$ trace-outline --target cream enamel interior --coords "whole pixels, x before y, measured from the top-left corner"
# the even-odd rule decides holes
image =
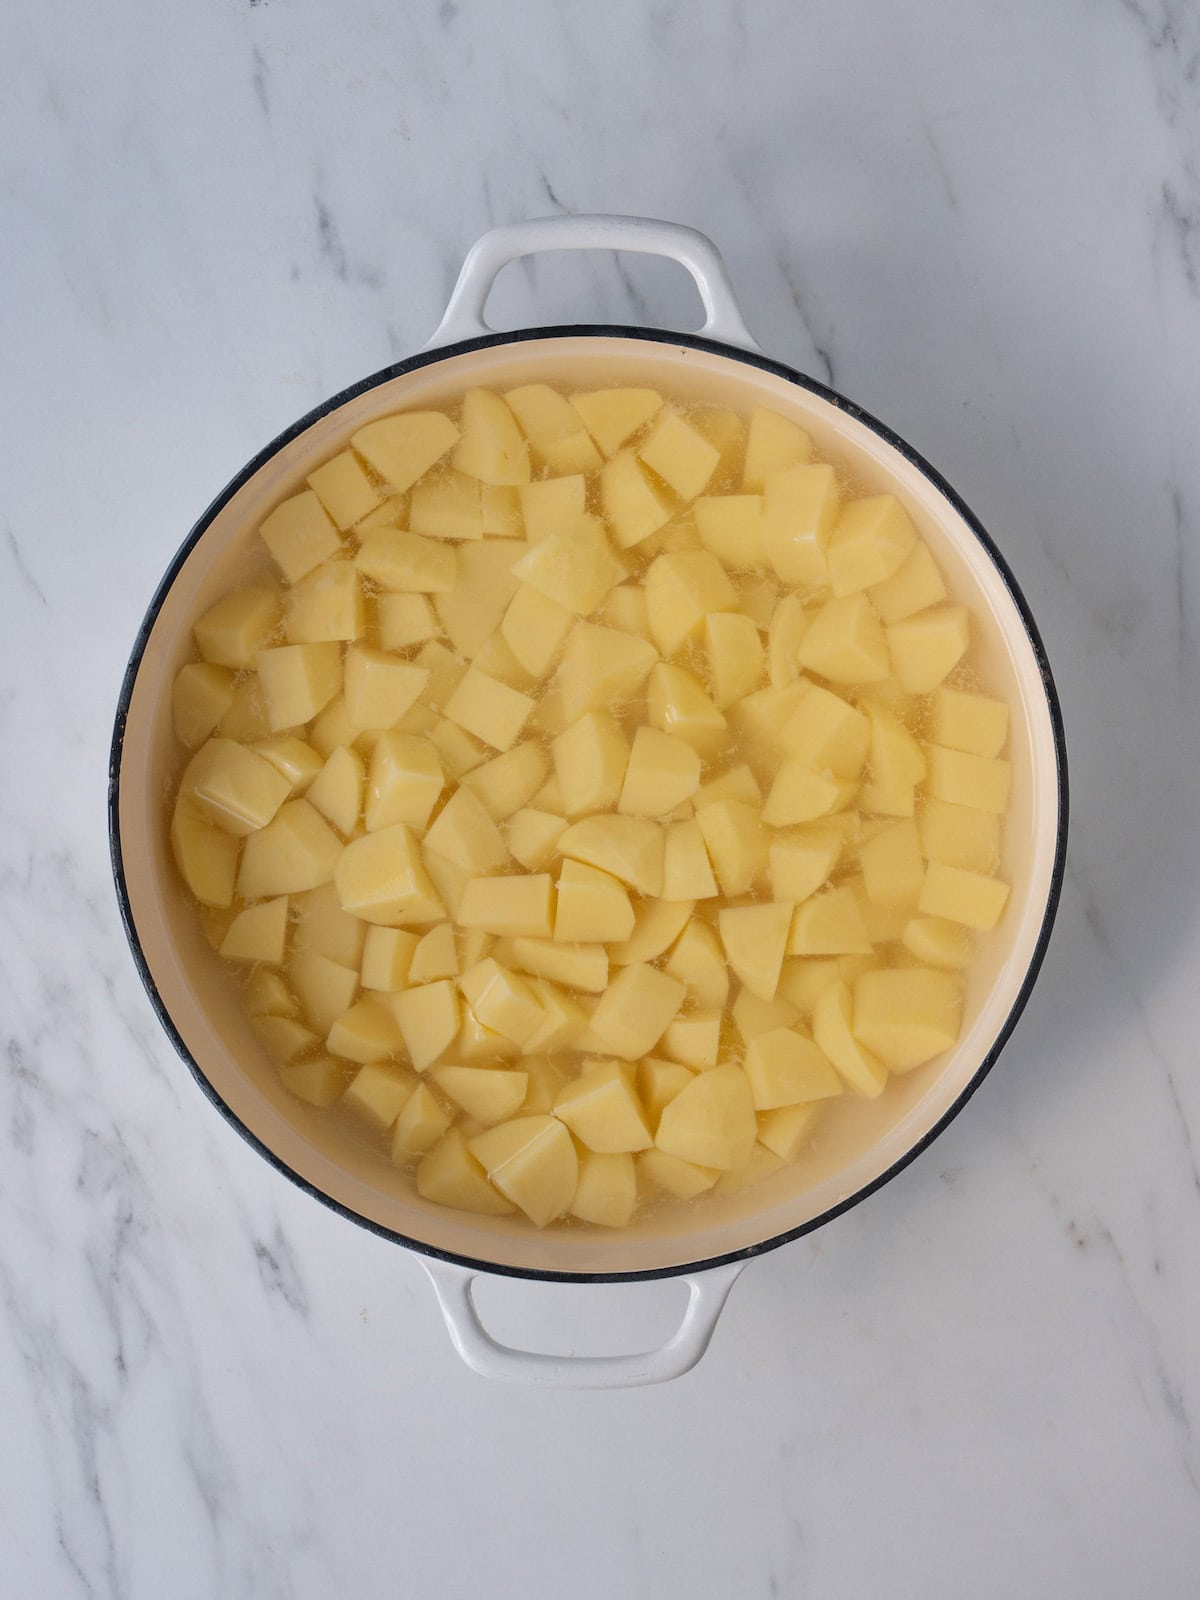
[[[805,389],[737,359],[666,342],[573,335],[509,342],[443,359],[374,387],[319,420],[274,455],[220,510],[181,568],[153,625],[132,692],[121,759],[118,823],[129,904],[148,970],[181,1039],[215,1092],[255,1137],[304,1180],[362,1218],[448,1254],[529,1272],[630,1273],[671,1269],[742,1250],[804,1225],[870,1185],[934,1128],[968,1086],[1011,1012],[1036,950],[1052,885],[1059,800],[1054,732],[1041,672],[1021,618],[1001,575],[966,523],[924,475],[870,429]],[[327,1126],[314,1138],[320,1115],[287,1095],[251,1034],[223,965],[207,946],[173,867],[167,835],[167,799],[177,758],[171,726],[170,687],[176,668],[191,656],[190,622],[239,578],[249,534],[269,509],[368,420],[396,410],[448,404],[472,383],[502,388],[538,380],[581,388],[617,382],[653,383],[688,398],[746,409],[760,402],[794,418],[812,433],[818,453],[847,464],[865,485],[890,488],[904,500],[960,598],[980,624],[976,655],[986,684],[1011,703],[1014,782],[1002,870],[1014,887],[1000,930],[984,940],[971,976],[962,1037],[950,1054],[891,1084],[882,1100],[858,1103],[811,1159],[742,1192],[654,1210],[620,1233],[571,1226],[538,1233],[523,1220],[471,1218],[423,1202],[406,1177],[387,1168],[376,1143],[339,1131],[331,1149]]]

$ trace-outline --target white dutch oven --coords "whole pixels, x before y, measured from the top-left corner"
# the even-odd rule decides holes
[[[1037,630],[1012,574],[979,523],[949,486],[900,438],[844,398],[762,354],[742,321],[724,264],[708,238],[685,227],[644,219],[600,216],[541,219],[491,231],[469,253],[440,327],[424,351],[362,381],[303,418],[251,461],[205,512],[172,562],[145,616],[122,687],[110,761],[110,831],[117,890],[134,957],[159,1018],[205,1093],[231,1125],[281,1171],[341,1214],[417,1252],[430,1276],[455,1347],[470,1366],[486,1375],[555,1386],[612,1387],[663,1381],[690,1369],[704,1352],[730,1288],[748,1260],[818,1227],[870,1194],[918,1154],[964,1105],[996,1059],[1025,1004],[1045,951],[1063,874],[1067,813],[1065,753],[1057,698]],[[882,1100],[858,1103],[811,1159],[741,1192],[653,1212],[627,1230],[533,1229],[521,1219],[473,1217],[434,1206],[350,1135],[313,1137],[319,1116],[281,1089],[197,925],[170,858],[164,807],[174,761],[169,689],[176,670],[191,655],[190,621],[235,580],[247,535],[278,499],[300,487],[307,472],[371,419],[402,408],[438,407],[474,383],[500,388],[541,380],[579,388],[618,382],[646,383],[744,409],[760,402],[802,423],[823,453],[851,466],[860,481],[900,495],[980,629],[979,660],[987,681],[1011,703],[1014,783],[1003,870],[1014,886],[1001,930],[988,940],[970,979],[961,1041],[946,1056],[894,1082]],[[515,258],[561,248],[625,250],[669,257],[688,269],[699,290],[707,317],[698,335],[590,324],[494,334],[482,318],[497,271]],[[504,1347],[485,1332],[472,1300],[471,1284],[482,1273],[585,1283],[681,1276],[691,1291],[682,1323],[667,1345],[645,1353],[604,1357],[558,1357]]]

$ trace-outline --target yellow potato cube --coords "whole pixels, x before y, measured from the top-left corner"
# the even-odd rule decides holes
[[[696,816],[707,851],[722,891],[730,897],[748,892],[767,865],[768,838],[763,822],[765,813],[755,806],[735,800],[722,800],[700,808]]]
[[[556,852],[557,841],[568,825],[564,817],[533,807],[520,809],[507,819],[503,835],[510,853],[527,871],[537,872],[546,866]]]
[[[534,446],[545,446],[571,438],[584,430],[580,417],[567,400],[547,384],[527,384],[505,391],[504,399],[516,418],[527,440]]]
[[[588,1150],[598,1153],[632,1152],[652,1147],[654,1142],[632,1082],[632,1068],[614,1060],[593,1062],[560,1091],[552,1112]]]
[[[436,750],[444,771],[450,779],[459,780],[467,773],[483,762],[487,753],[483,746],[455,724],[441,717],[429,730],[427,737]]]
[[[608,712],[595,710],[587,713],[551,741],[551,752],[563,806],[568,816],[608,809],[618,800],[631,749],[620,727]]]
[[[919,915],[908,920],[901,934],[901,941],[906,951],[926,966],[953,969],[963,968],[969,964],[973,953],[973,944],[970,933],[959,923],[937,916]]]
[[[669,1024],[662,1037],[662,1048],[668,1057],[697,1070],[706,1070],[717,1065],[721,1026],[721,1012],[713,1010],[679,1015]]]
[[[758,1115],[758,1142],[786,1162],[793,1160],[804,1143],[809,1137],[820,1108],[818,1103],[786,1106]]]
[[[402,1166],[409,1164],[413,1158],[422,1155],[438,1142],[447,1131],[453,1121],[453,1114],[444,1107],[425,1083],[419,1083],[411,1094],[396,1120],[392,1131],[391,1158],[394,1164]]]
[[[864,1098],[876,1098],[886,1086],[888,1067],[856,1038],[854,1030],[854,1004],[851,989],[840,980],[825,987],[816,1001],[813,1014],[813,1036],[818,1047],[832,1063],[853,1092]]]
[[[871,741],[870,719],[835,693],[818,685],[812,685],[778,732],[779,745],[791,756],[818,771],[827,771],[842,779],[859,778],[866,761]]]
[[[230,706],[222,717],[217,730],[221,735],[243,743],[253,744],[270,735],[271,728],[261,684],[257,674],[253,673],[236,684]]]
[[[648,435],[638,448],[637,453],[643,463],[650,468],[683,500],[691,500],[701,493],[714,473],[720,459],[720,451],[676,411],[668,408],[661,411]]]
[[[306,1019],[322,1037],[326,1036],[337,1020],[349,1010],[357,994],[359,978],[357,972],[315,951],[297,950],[292,957],[289,968],[289,975]]]
[[[842,836],[834,828],[797,828],[774,836],[768,848],[773,898],[777,901],[799,902],[811,896],[827,882],[839,860],[843,845]]]
[[[295,727],[311,720],[337,695],[342,686],[343,671],[340,646],[334,642],[289,645],[261,650],[256,655],[256,667],[267,709],[269,728],[273,731]]]
[[[220,946],[220,953],[225,959],[267,963],[278,966],[283,961],[287,934],[288,902],[286,895],[242,909],[233,919]]]
[[[931,737],[937,745],[983,757],[996,757],[1004,745],[1008,734],[1009,708],[1004,701],[979,694],[943,686],[936,690],[933,699]]]
[[[857,786],[853,779],[836,778],[827,771],[814,771],[804,761],[789,757],[780,766],[762,810],[763,821],[774,827],[785,827],[827,816],[844,808],[854,796]]]
[[[785,594],[775,605],[768,624],[766,657],[768,681],[772,690],[793,690],[795,704],[808,688],[807,680],[801,680],[799,661],[800,643],[809,627],[810,619],[798,594]]]
[[[591,436],[606,456],[611,456],[659,412],[662,404],[661,396],[655,391],[645,388],[628,387],[605,389],[569,395],[569,402]]]
[[[756,1111],[760,1112],[838,1096],[843,1092],[842,1082],[829,1060],[812,1040],[793,1028],[781,1027],[758,1033],[747,1044],[745,1067]]]
[[[638,1178],[651,1188],[679,1199],[690,1199],[712,1188],[720,1175],[719,1170],[683,1160],[656,1148],[638,1154],[634,1159]]]
[[[925,756],[915,738],[893,714],[881,706],[871,705],[868,713],[871,726],[871,740],[868,760],[873,787],[891,793],[911,793],[916,785],[925,781],[927,766]]]
[[[336,527],[313,490],[307,490],[284,501],[271,512],[260,526],[259,532],[275,561],[289,583],[295,583],[341,548],[341,539]]]
[[[755,691],[730,708],[732,722],[741,741],[744,753],[759,766],[760,776],[772,774],[778,761],[778,733],[812,686],[806,679],[778,687],[770,687]]]
[[[926,875],[916,824],[911,820],[902,820],[884,827],[861,846],[859,856],[867,898],[877,906],[910,910],[915,909]]]
[[[349,745],[355,742],[355,730],[351,728],[343,697],[339,692],[312,722],[308,732],[308,742],[319,757],[318,771],[333,750],[341,745]]]
[[[845,596],[882,583],[896,574],[917,544],[917,532],[908,513],[893,494],[882,494],[853,500],[844,508],[830,538],[827,550],[827,563],[834,596]]]
[[[566,829],[557,842],[558,853],[608,872],[641,894],[656,895],[661,892],[663,869],[663,832],[657,823],[643,817],[609,816],[590,816]]]
[[[984,811],[934,798],[924,801],[917,820],[922,852],[926,860],[985,874],[994,872],[1000,861],[1000,817],[995,811]]]
[[[345,657],[343,690],[349,722],[355,733],[370,729],[386,730],[394,728],[416,701],[428,682],[428,674],[425,669],[385,652],[354,644],[348,648]]]
[[[919,968],[868,971],[857,979],[854,990],[853,1029],[856,1038],[869,1049],[893,1072],[907,1072],[949,1049],[957,1039],[961,1023],[962,1003],[958,980],[948,972]]]
[[[603,624],[628,634],[643,636],[647,633],[648,626],[644,592],[639,583],[627,583],[616,586],[608,595],[600,613]]]
[[[228,710],[234,698],[233,675],[229,670],[207,663],[191,663],[182,667],[176,676],[172,690],[172,711],[174,731],[178,740],[188,749],[196,748],[209,738]]]
[[[600,502],[603,513],[619,548],[627,549],[639,544],[670,521],[673,512],[669,500],[656,488],[633,451],[625,450],[613,455],[604,465],[600,474]]]
[[[436,748],[428,739],[389,730],[379,736],[372,752],[366,786],[364,818],[368,833],[402,822],[417,830],[424,830],[445,785],[445,778]]]
[[[791,902],[768,902],[763,904],[721,908],[718,917],[719,929],[728,964],[751,992],[766,1002],[774,998],[795,909]]]
[[[412,955],[408,975],[408,984],[415,985],[436,981],[440,979],[457,976],[459,969],[458,953],[453,926],[449,923],[440,923],[428,931],[420,940]]]
[[[737,570],[754,571],[764,562],[762,497],[757,494],[703,496],[695,500],[692,511],[701,545],[715,556],[725,567]]]
[[[652,1132],[656,1130],[663,1108],[695,1077],[692,1069],[679,1062],[656,1057],[645,1057],[638,1065],[636,1071],[636,1083],[647,1124]]]
[[[463,1007],[460,1030],[454,1042],[452,1054],[456,1061],[471,1062],[481,1062],[493,1065],[522,1055],[521,1047],[497,1032],[482,1025],[468,1007]],[[528,1062],[523,1062],[523,1066],[529,1066]]]
[[[892,576],[868,589],[869,597],[884,624],[896,623],[938,604],[946,598],[945,583],[928,547],[919,539],[903,563]]]
[[[255,900],[314,889],[332,879],[342,851],[341,841],[317,811],[304,799],[286,801],[269,824],[247,838],[243,848],[237,879],[237,892],[244,900]]]
[[[845,954],[869,954],[873,946],[863,919],[861,901],[848,886],[824,890],[812,896],[795,909],[786,952],[791,955],[818,956]]]
[[[634,930],[629,939],[613,946],[608,954],[616,965],[653,961],[673,944],[690,920],[694,907],[693,900],[671,901],[661,898],[643,900],[637,911]]]
[[[483,875],[505,865],[509,859],[508,851],[498,827],[478,796],[467,788],[455,791],[425,835],[425,848],[461,868],[472,877]]]
[[[351,444],[355,452],[398,494],[406,491],[455,444],[459,437],[459,430],[449,417],[437,412],[411,412],[395,414],[369,423],[351,437]]]
[[[575,860],[568,859],[563,862],[558,881],[554,938],[558,943],[617,942],[629,938],[634,928],[635,915],[625,886],[608,873]]]
[[[737,800],[754,805],[761,805],[763,797],[761,789],[752,769],[743,762],[726,769],[701,785],[696,791],[694,802],[696,809],[727,799]]]
[[[525,805],[542,786],[550,770],[550,763],[541,747],[531,741],[516,746],[461,776],[462,785],[476,794],[495,821],[502,822]]]
[[[926,694],[936,688],[964,655],[970,642],[969,616],[964,607],[942,606],[890,625],[884,630],[893,670],[902,689],[908,694]]]
[[[569,1209],[571,1215],[588,1222],[611,1227],[627,1227],[637,1203],[636,1172],[632,1156],[627,1153],[598,1153],[586,1150],[580,1155],[577,1186]]]
[[[346,450],[331,458],[308,475],[307,482],[339,529],[352,528],[380,506],[382,497],[352,451]]]
[[[811,1016],[817,1000],[824,989],[846,976],[840,970],[840,960],[869,960],[865,957],[834,958],[789,958],[785,960],[781,975],[778,996],[803,1016]]]
[[[697,791],[700,775],[700,758],[693,747],[680,738],[643,725],[636,732],[618,803],[618,812],[640,818],[665,816]]]
[[[600,606],[613,586],[623,579],[625,571],[613,553],[602,525],[595,518],[585,515],[569,529],[555,532],[531,547],[512,568],[515,578],[578,616],[588,616]]]
[[[531,472],[528,446],[511,412],[499,396],[481,387],[467,390],[463,398],[461,416],[461,436],[451,459],[456,469],[489,484],[500,485],[517,485],[530,482]]]
[[[288,780],[293,794],[302,793],[321,770],[324,762],[318,752],[309,744],[293,735],[275,734],[255,742],[253,751],[268,761]]]
[[[485,1169],[490,1182],[541,1228],[566,1212],[573,1200],[578,1178],[578,1159],[571,1136],[563,1123],[548,1115],[524,1116],[502,1124],[468,1141],[468,1148]]]
[[[918,905],[922,913],[946,919],[975,929],[986,930],[996,926],[1008,898],[1010,885],[990,876],[937,862],[931,862],[927,869]]]
[[[1003,758],[991,758],[931,745],[926,750],[928,769],[927,789],[930,795],[939,801],[1001,815],[1007,808],[1011,783],[1011,764]]]
[[[380,644],[385,651],[397,651],[435,638],[439,631],[439,626],[433,609],[427,597],[419,593],[382,593],[375,598]]]
[[[535,590],[521,584],[510,602],[500,625],[500,635],[519,664],[534,679],[544,678],[553,665],[574,619],[573,614],[565,607]]]
[[[309,787],[307,793],[308,800],[335,828],[345,838],[354,830],[360,817],[365,773],[362,759],[350,748],[342,745],[332,752],[321,772]]]
[[[268,1016],[295,1018],[298,1012],[298,1003],[281,975],[261,966],[249,974],[242,991],[245,1009],[250,1016]]]
[[[456,1209],[484,1215],[502,1215],[511,1213],[514,1207],[490,1186],[482,1167],[470,1153],[463,1134],[452,1126],[417,1165],[415,1177],[418,1191],[424,1199]]]
[[[361,958],[361,980],[364,988],[390,993],[407,986],[412,958],[420,941],[419,936],[407,930],[374,925],[366,929]]]
[[[446,914],[427,872],[416,837],[406,824],[396,824],[355,839],[345,846],[337,861],[334,878],[343,907],[365,921],[386,926],[401,926],[442,920]]]
[[[741,1167],[749,1158],[758,1133],[749,1081],[741,1068],[730,1063],[700,1074],[663,1108],[655,1139],[657,1149],[693,1164],[725,1170]]]
[[[824,586],[827,580],[827,550],[838,515],[840,502],[835,473],[828,464],[798,465],[772,471],[765,479],[763,495],[762,541],[765,557],[785,585]]]
[[[887,678],[889,670],[888,644],[875,612],[864,593],[828,600],[813,618],[799,645],[797,656],[800,666],[833,682],[852,684],[876,682]]]
[[[737,597],[724,569],[708,550],[686,550],[658,556],[645,574],[644,583],[649,631],[662,656],[671,656],[702,629],[708,613],[734,609]]]
[[[460,1004],[454,980],[444,979],[423,985],[406,989],[391,996],[391,1006],[413,1066],[417,1071],[424,1072],[439,1059],[455,1039],[460,1026]]]
[[[450,592],[455,586],[459,563],[454,547],[414,532],[396,529],[376,531],[363,539],[354,562],[360,572],[385,590],[405,593],[442,594]]]
[[[342,1065],[328,1057],[321,1057],[316,1059],[279,1065],[278,1072],[280,1080],[289,1092],[313,1106],[326,1109],[340,1098],[346,1085],[346,1069]]]
[[[402,1047],[403,1040],[392,1013],[382,1002],[374,999],[364,999],[357,1002],[332,1025],[326,1042],[328,1050],[333,1054],[363,1064],[379,1062],[393,1058]]]
[[[765,657],[759,631],[750,618],[740,614],[717,612],[707,616],[704,625],[704,639],[709,681],[714,702],[721,709],[725,709],[755,689],[762,677]]]
[[[673,902],[711,898],[717,895],[718,889],[700,825],[693,817],[668,824],[664,836],[663,899]]]
[[[318,887],[295,896],[290,907],[293,924],[294,949],[316,951],[347,967],[359,967],[366,934],[366,924],[342,908],[336,887],[332,880]]]
[[[250,1020],[253,1032],[267,1054],[277,1063],[290,1063],[316,1049],[320,1042],[316,1034],[292,1017],[259,1014],[252,1016]],[[344,1080],[338,1084],[336,1099],[342,1090]]]
[[[676,942],[665,965],[665,971],[685,985],[687,1002],[703,1008],[722,1008],[728,996],[729,972],[722,947],[714,929],[706,923],[693,919],[687,925]]]
[[[504,960],[519,970],[534,976],[546,978],[578,990],[599,993],[607,986],[609,971],[609,956],[603,945],[598,943],[560,944],[548,938],[513,936],[497,947],[497,960]]]
[[[481,484],[481,511],[484,536],[518,540],[524,538],[524,527],[519,498],[519,486],[504,486]]]
[[[265,826],[289,797],[291,790],[288,782],[273,765],[250,749],[229,739],[219,737],[208,740],[188,763],[180,783],[180,792],[191,795],[202,812],[212,821],[232,834],[244,836]]]
[[[580,620],[576,622],[567,641],[555,684],[561,696],[564,715],[570,723],[587,711],[608,708],[631,697],[641,688],[658,658],[653,645],[647,640],[622,630]]]
[[[374,511],[370,512],[354,526],[355,537],[360,541],[370,533],[382,529],[399,527],[406,521],[408,502],[408,497],[403,494],[389,494],[384,497]]]
[[[554,887],[549,875],[522,875],[476,878],[467,885],[457,916],[460,926],[482,928],[493,933],[506,936],[550,939],[553,933],[554,915]]]
[[[413,488],[410,503],[408,526],[413,533],[429,538],[456,540],[479,540],[483,538],[483,525],[480,486],[478,480],[452,468],[421,480]]]
[[[524,979],[488,956],[462,975],[458,984],[472,1011],[481,1023],[520,1045],[525,1045],[540,1031],[544,1020],[543,1011],[534,988]]]
[[[582,1041],[588,1025],[588,1012],[562,989],[547,979],[533,979],[531,986],[543,1010],[543,1022],[531,1038],[522,1045],[522,1053],[538,1055],[583,1048]]]
[[[769,474],[811,460],[812,443],[808,434],[795,423],[764,407],[756,406],[751,413],[744,468],[743,488],[753,491],[761,490]]]
[[[746,1163],[739,1168],[725,1171],[718,1180],[714,1192],[723,1195],[737,1192],[781,1170],[784,1164],[782,1160],[759,1142],[755,1143]]]
[[[690,744],[703,756],[711,756],[725,739],[727,730],[726,719],[707,694],[697,678],[685,668],[660,662],[652,669],[647,690],[647,717],[652,726],[676,735]]]
[[[528,1075],[525,1071],[448,1065],[433,1069],[430,1076],[440,1090],[478,1122],[486,1126],[509,1120],[520,1110],[528,1089]]]
[[[361,636],[365,627],[365,608],[356,567],[352,561],[339,559],[324,563],[313,570],[291,588],[288,595],[284,631],[287,642],[296,644],[354,640]]]
[[[686,992],[685,984],[648,964],[639,963],[622,968],[602,996],[591,1018],[590,1031],[612,1054],[625,1060],[634,1060],[650,1052],[682,1005]]]

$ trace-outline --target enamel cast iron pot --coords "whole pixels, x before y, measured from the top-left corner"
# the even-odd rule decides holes
[[[161,1022],[202,1089],[227,1121],[279,1170],[344,1216],[418,1253],[432,1281],[453,1343],[468,1365],[489,1376],[566,1386],[613,1387],[662,1381],[684,1372],[702,1356],[730,1288],[747,1261],[822,1225],[879,1188],[927,1146],[965,1104],[997,1058],[1027,999],[1043,957],[1062,882],[1067,814],[1065,753],[1058,701],[1033,618],[1002,556],[961,499],[905,441],[838,394],[762,354],[741,319],[724,264],[708,239],[685,227],[638,218],[578,216],[537,220],[489,232],[470,251],[440,326],[424,351],[363,380],[304,417],[250,461],[200,518],[169,567],[147,611],[123,682],[111,756],[109,828],[117,890],[134,958]],[[472,384],[501,389],[536,381],[581,388],[638,383],[745,411],[758,402],[797,421],[812,435],[817,453],[850,467],[859,483],[900,496],[975,623],[977,658],[987,681],[1012,707],[1013,790],[1002,871],[1013,887],[1004,918],[970,971],[961,1038],[948,1054],[893,1082],[881,1100],[856,1102],[807,1160],[741,1191],[655,1212],[622,1231],[557,1227],[539,1233],[521,1217],[475,1217],[423,1202],[408,1179],[346,1134],[332,1147],[316,1113],[280,1087],[204,937],[171,862],[165,807],[175,763],[170,690],[177,668],[192,655],[191,621],[237,580],[245,542],[267,512],[365,423],[391,412],[447,405]],[[505,263],[539,252],[566,249],[632,250],[674,259],[695,279],[707,316],[697,335],[617,326],[573,325],[494,333],[482,318],[493,280]],[[472,1299],[471,1282],[482,1273],[586,1283],[682,1276],[691,1292],[679,1330],[662,1348],[630,1356],[557,1357],[503,1347],[484,1331]]]

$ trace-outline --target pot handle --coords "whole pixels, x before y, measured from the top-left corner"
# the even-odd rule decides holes
[[[667,257],[684,267],[697,285],[707,318],[699,331],[708,338],[757,352],[759,347],[743,321],[725,263],[712,241],[703,233],[680,224],[648,218],[599,214],[595,215],[563,215],[531,219],[493,229],[479,238],[467,254],[441,323],[423,349],[428,350],[494,332],[484,320],[484,310],[497,274],[508,262],[545,251],[597,249],[634,252]]]
[[[430,1278],[453,1346],[465,1364],[482,1377],[548,1388],[597,1389],[629,1388],[669,1381],[689,1371],[704,1355],[730,1291],[746,1263],[739,1259],[683,1276],[690,1294],[680,1325],[670,1339],[657,1349],[623,1355],[603,1356],[554,1355],[517,1349],[498,1342],[483,1328],[472,1292],[477,1270],[425,1257],[421,1263]]]

